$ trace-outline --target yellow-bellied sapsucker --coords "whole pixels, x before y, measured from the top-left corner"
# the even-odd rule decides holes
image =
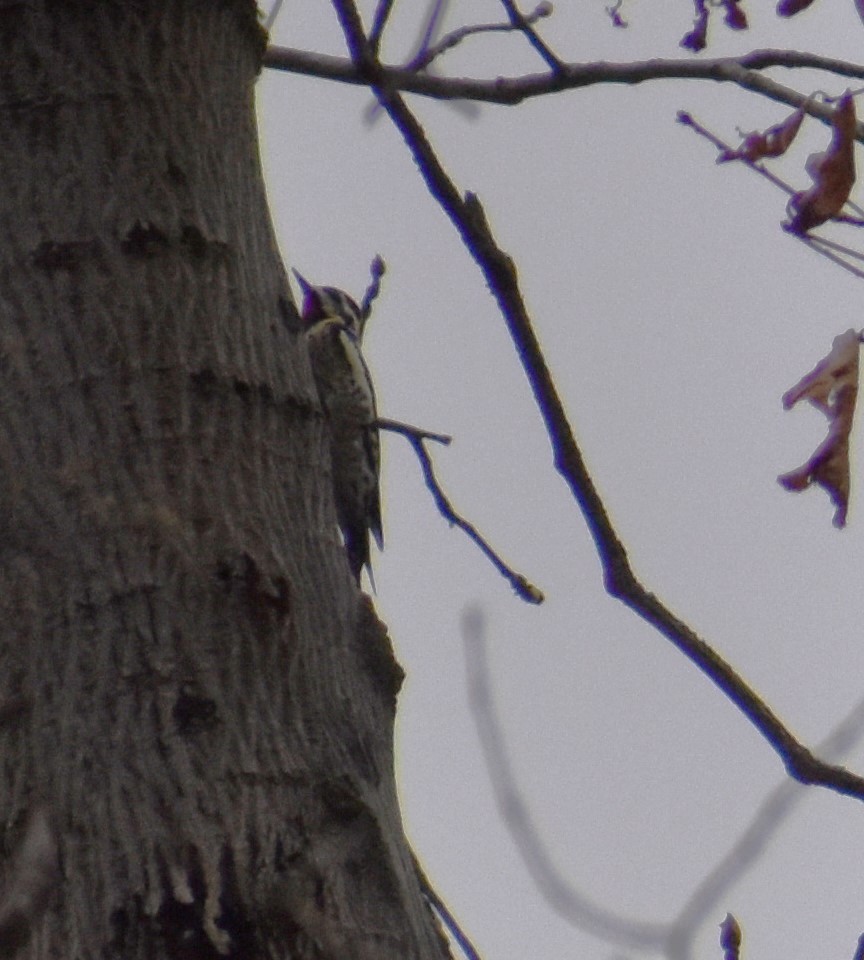
[[[313,286],[295,270],[295,274],[303,292],[302,320],[319,399],[330,424],[330,448],[335,504],[350,567],[358,583],[364,564],[371,572],[369,538],[370,530],[381,550],[383,546],[379,485],[380,452],[375,395],[370,374],[360,349],[365,318],[355,301],[343,291],[333,287]]]

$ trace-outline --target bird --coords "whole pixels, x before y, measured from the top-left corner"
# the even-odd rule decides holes
[[[354,299],[340,288],[312,285],[298,271],[293,270],[303,294],[301,320],[319,400],[330,426],[330,452],[335,506],[350,569],[359,586],[362,570],[366,567],[374,590],[370,555],[370,532],[381,550],[383,545],[380,503],[380,447],[374,386],[360,346],[366,318]]]

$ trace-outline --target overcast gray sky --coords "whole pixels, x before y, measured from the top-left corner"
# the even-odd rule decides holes
[[[389,269],[365,341],[383,415],[454,435],[453,447],[433,452],[451,500],[548,599],[539,609],[522,603],[468,540],[438,516],[407,443],[385,436],[383,478],[385,553],[374,557],[378,609],[407,673],[398,720],[398,773],[407,833],[437,887],[487,960],[636,955],[568,925],[539,897],[498,815],[467,703],[460,619],[471,604],[485,612],[494,688],[516,776],[558,867],[575,887],[609,909],[646,922],[670,920],[738,837],[764,798],[783,778],[781,763],[734,706],[665,640],[604,594],[594,546],[551,461],[549,446],[507,333],[479,272],[423,184],[403,143],[386,118],[364,124],[371,97],[356,87],[269,72],[258,85],[264,161],[277,233],[285,261],[313,280],[363,294],[372,255],[384,255]],[[448,105],[410,99],[459,188],[479,193],[502,246],[515,257],[529,306],[587,459],[640,577],[757,687],[798,735],[814,746],[864,694],[864,520],[855,461],[848,528],[837,532],[824,492],[784,493],[775,477],[804,461],[825,434],[825,419],[810,408],[783,412],[780,397],[829,350],[834,335],[862,323],[864,285],[780,230],[786,198],[745,168],[714,165],[714,148],[674,121],[682,108],[722,136],[769,125],[789,111],[729,85],[665,80],[631,88],[589,88],[510,107],[483,106],[473,121]],[[812,787],[754,869],[725,896],[697,938],[699,957],[720,957],[716,925],[730,909],[744,926],[746,957],[851,957],[864,923],[864,805]],[[600,1],[559,3],[543,34],[566,61],[690,56],[676,46],[693,16],[690,3],[628,2],[628,30],[613,30]],[[751,31],[734,35],[715,22],[707,57],[765,46],[804,49],[861,61],[864,31],[851,3],[822,0],[791,22],[776,19],[772,4],[748,0]],[[441,62],[442,73],[483,77],[541,71],[543,64],[518,36],[469,40]],[[342,55],[345,49],[328,0],[285,4],[273,42]],[[384,58],[395,62],[409,55],[424,3],[401,0],[384,41]],[[797,188],[809,185],[803,158],[828,144],[826,129],[810,120],[783,171]],[[503,19],[495,0],[452,1],[446,27]],[[842,92],[844,82],[823,75],[775,71],[774,76],[801,91]],[[864,772],[864,747],[847,762]]]

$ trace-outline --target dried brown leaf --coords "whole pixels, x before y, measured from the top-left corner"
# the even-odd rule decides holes
[[[747,29],[748,25],[747,17],[743,9],[739,5],[742,0],[721,0],[723,6],[725,10],[724,21],[729,28],[735,30],[742,30]]]
[[[779,0],[776,11],[779,16],[790,17],[800,12],[810,6],[813,0]]]
[[[806,168],[815,182],[810,188],[793,196],[790,202],[790,209],[794,212],[787,228],[792,232],[801,234],[825,222],[839,213],[848,198],[855,180],[854,149],[856,122],[854,101],[848,89],[837,104],[832,119],[833,137],[828,149],[823,153],[811,155],[807,162]]]
[[[628,24],[621,14],[620,10],[625,0],[615,0],[614,4],[605,8],[607,15],[609,15],[612,25],[618,28],[627,28]]]
[[[709,17],[709,12],[705,0],[694,0],[696,12],[693,29],[682,38],[679,45],[694,52],[700,52],[707,45],[707,33]]]
[[[780,123],[770,127],[763,132],[756,131],[746,135],[740,147],[735,150],[725,150],[718,157],[718,163],[739,159],[743,159],[753,162],[766,157],[777,157],[785,153],[799,131],[805,112],[800,108]]]
[[[849,440],[858,392],[859,350],[860,337],[857,331],[850,329],[834,339],[831,352],[782,397],[784,408],[789,409],[805,397],[826,415],[829,421],[829,433],[813,454],[801,467],[777,478],[788,490],[800,491],[815,483],[823,487],[828,493],[836,508],[833,522],[838,528],[845,525],[850,489]]]

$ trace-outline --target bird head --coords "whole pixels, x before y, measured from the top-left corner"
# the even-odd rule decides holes
[[[306,330],[323,321],[334,320],[342,322],[352,334],[359,339],[362,334],[363,322],[361,311],[355,300],[343,290],[328,286],[317,286],[310,283],[295,269],[293,272],[302,290],[303,298],[301,320]]]

